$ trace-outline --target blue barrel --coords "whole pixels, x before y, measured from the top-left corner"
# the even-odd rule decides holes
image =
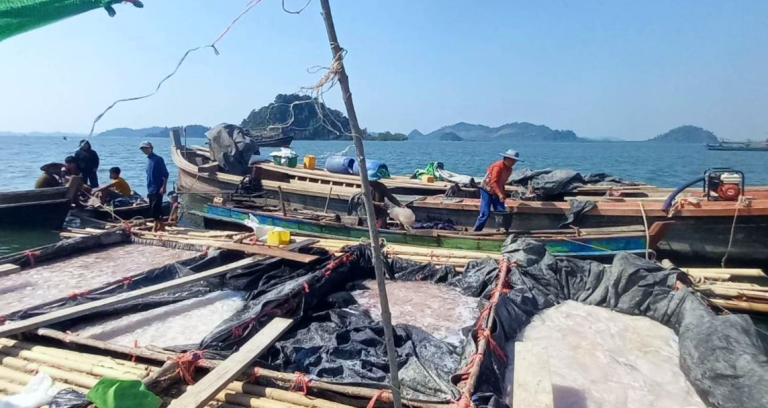
[[[340,156],[331,156],[326,159],[325,165],[325,169],[329,172],[337,174],[353,174],[353,169],[357,164],[355,159],[350,157]]]
[[[381,161],[368,159],[366,162],[366,166],[368,170],[374,169],[374,170],[378,171],[378,169],[382,168],[388,171],[388,167],[387,164]],[[357,161],[355,161],[352,170],[352,174],[356,175],[360,175],[360,169]]]

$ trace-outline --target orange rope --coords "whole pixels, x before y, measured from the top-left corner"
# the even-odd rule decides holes
[[[378,390],[369,402],[367,406],[367,408],[374,408],[375,406],[376,401],[380,400],[383,402],[387,403],[392,401],[391,394],[386,390]]]
[[[307,394],[309,385],[311,381],[305,373],[299,372],[295,372],[295,377],[290,387],[289,391],[294,391],[300,394],[305,395]]]
[[[260,369],[259,367],[255,367],[253,368],[253,372],[252,374],[247,381],[248,382],[255,382],[260,375]]]
[[[478,332],[478,340],[483,338],[487,339],[492,351],[497,355],[502,362],[506,362],[506,356],[505,354],[494,340],[491,331],[488,329],[483,329]]]
[[[131,362],[135,362],[137,357],[136,354],[130,354],[131,358]],[[140,349],[138,340],[134,340],[134,344],[133,347],[138,349],[139,347]]]
[[[232,336],[237,339],[238,338],[242,337],[244,333],[252,327],[255,323],[255,319],[252,318],[247,320],[242,324],[238,326],[233,327],[232,330]]]
[[[198,364],[204,360],[200,351],[191,351],[170,358],[170,361],[176,362],[179,366],[176,371],[187,384],[192,385],[195,383],[194,379],[195,369]]]
[[[463,369],[459,372],[459,376],[460,382],[465,381],[469,379],[469,375],[473,368],[481,363],[483,359],[483,355],[479,353],[473,353],[469,358],[468,362]]]
[[[34,267],[35,265],[35,257],[39,256],[41,252],[37,251],[25,251],[23,252],[27,255],[30,265],[30,267]]]
[[[89,293],[88,291],[85,291],[81,292],[73,292],[69,294],[68,293],[68,298],[76,299],[82,297],[89,295]]]
[[[5,325],[7,321],[7,317],[4,315],[0,315],[0,326],[1,326]]]
[[[461,396],[459,399],[455,400],[452,401],[449,407],[452,408],[473,408],[474,406],[469,395],[465,392],[462,392]]]

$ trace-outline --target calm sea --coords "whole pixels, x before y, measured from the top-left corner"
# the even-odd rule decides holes
[[[709,167],[732,167],[745,171],[747,184],[768,184],[768,154],[757,152],[712,152],[699,145],[675,145],[628,142],[567,144],[521,143],[513,144],[470,142],[367,142],[366,157],[385,161],[393,174],[409,174],[433,161],[443,161],[448,170],[468,175],[483,175],[489,163],[499,158],[499,152],[512,148],[519,151],[524,161],[516,168],[569,168],[585,173],[606,172],[629,180],[640,181],[667,187],[675,187],[701,174]],[[76,150],[79,142],[78,138],[0,136],[0,191],[32,189],[43,164],[56,161],[61,162]],[[116,166],[122,168],[122,175],[137,192],[145,193],[145,156],[138,150],[139,138],[97,137],[90,141],[102,160],[98,176],[102,182],[107,180],[109,167]],[[1,231],[0,236],[0,254],[37,246],[57,240],[57,233],[29,231]],[[350,142],[299,141],[291,147],[301,155],[312,154],[318,157],[318,163],[323,163],[325,158],[350,146]],[[157,153],[165,158],[171,173],[170,186],[176,179],[176,170],[170,159],[168,139],[158,138],[153,141]],[[204,145],[205,139],[190,139],[187,144]],[[262,151],[263,157],[278,149],[267,148]]]

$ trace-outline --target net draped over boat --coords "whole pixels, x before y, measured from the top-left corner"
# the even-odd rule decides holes
[[[114,16],[115,12],[112,5],[124,2],[130,2],[136,7],[144,7],[139,0],[6,0],[0,2],[0,41],[22,33],[84,13],[99,8],[105,8],[110,16]]]
[[[255,154],[259,154],[259,149],[257,141],[250,133],[247,129],[231,124],[219,124],[205,133],[209,141],[212,158],[216,160],[221,168],[229,174],[242,175],[248,174],[250,159]]]

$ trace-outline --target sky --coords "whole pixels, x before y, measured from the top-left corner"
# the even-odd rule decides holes
[[[729,139],[768,138],[768,1],[674,0],[469,1],[451,0],[331,0],[340,43],[348,52],[345,62],[361,126],[375,131],[426,132],[461,121],[492,126],[525,121],[574,131],[580,136],[643,140],[684,124],[698,125]],[[115,100],[149,93],[170,72],[187,49],[212,42],[249,1],[245,0],[144,0],[144,9],[116,5],[117,16],[110,19],[104,10],[95,10],[0,42],[0,131],[88,133],[94,118]],[[172,126],[186,124],[239,123],[251,111],[271,102],[278,93],[291,93],[316,83],[322,73],[309,74],[308,67],[329,65],[331,55],[318,0],[313,0],[301,15],[284,13],[280,0],[264,0],[241,19],[218,44],[219,57],[208,48],[190,55],[179,71],[153,98],[118,105],[97,124],[96,132],[116,127]],[[343,110],[341,95],[336,89],[325,96],[328,105]],[[285,0],[287,9],[300,9],[307,0]]]

